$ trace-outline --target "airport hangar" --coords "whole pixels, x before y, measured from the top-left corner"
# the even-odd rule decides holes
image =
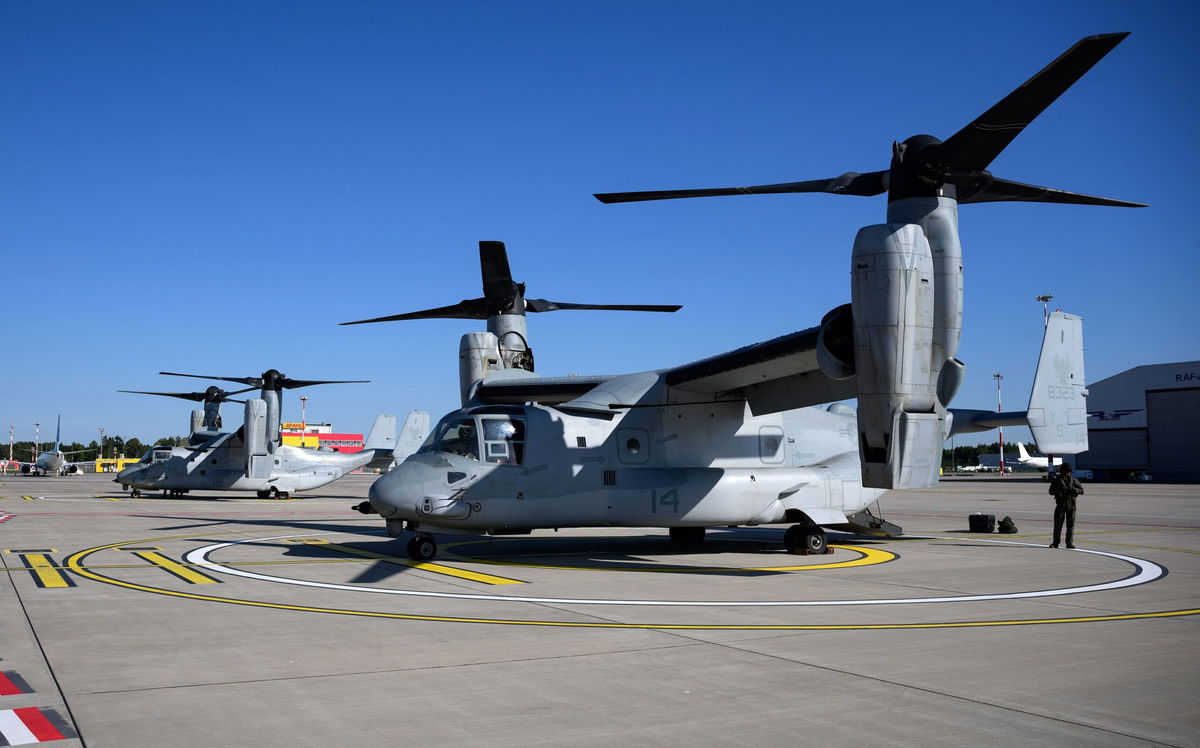
[[[1088,385],[1088,428],[1089,450],[1076,456],[1077,467],[1106,472],[1114,478],[1127,477],[1131,474],[1148,473],[1157,481],[1200,481],[1200,361],[1183,362],[1139,366]]]

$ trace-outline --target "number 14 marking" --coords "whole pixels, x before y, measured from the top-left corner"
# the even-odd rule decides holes
[[[660,496],[657,490],[651,490],[651,513],[658,513],[660,506],[670,508],[671,513],[679,513],[679,501],[676,489],[671,489],[666,491]]]

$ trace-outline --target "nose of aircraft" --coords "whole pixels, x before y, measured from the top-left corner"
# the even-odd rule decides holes
[[[437,482],[438,477],[445,471],[438,471],[427,465],[410,461],[399,464],[371,485],[368,496],[370,504],[383,518],[415,518],[416,501],[426,493],[428,484]]]

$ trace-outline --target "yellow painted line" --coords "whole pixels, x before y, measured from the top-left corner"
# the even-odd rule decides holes
[[[36,497],[23,495],[21,498],[26,501],[32,501],[37,500],[34,498]]]
[[[899,556],[891,552],[872,548],[843,545],[830,545],[834,547],[861,553],[860,557],[850,560],[821,564],[765,567],[698,567],[652,566],[628,566],[624,565],[604,566],[573,566],[527,563],[462,556],[457,557],[472,562],[493,565],[543,569],[579,571],[675,573],[692,573],[703,574],[741,572],[774,572],[822,570],[874,565],[894,560]]]
[[[96,495],[93,497],[113,501],[122,502],[126,500],[123,498],[112,497],[103,495]]]
[[[424,562],[367,551],[314,538],[309,538],[292,541],[325,548],[350,555],[397,564],[420,570],[493,585],[523,584],[523,581],[465,570],[429,562]]]
[[[47,557],[46,552],[55,552],[54,549],[49,549],[45,552],[24,552],[17,550],[6,550],[7,553],[14,553],[20,557],[28,570],[33,574],[38,586],[46,588],[66,588],[74,586],[72,582],[59,572],[62,567],[57,566]]]
[[[197,584],[204,584],[221,583],[219,580],[200,573],[185,565],[178,563],[156,551],[134,551],[135,555],[190,583]]]

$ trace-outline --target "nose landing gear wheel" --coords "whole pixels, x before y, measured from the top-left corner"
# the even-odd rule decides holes
[[[785,532],[784,545],[788,553],[799,555],[819,555],[828,553],[827,539],[824,530],[818,525],[793,525]]]
[[[133,488],[130,492],[131,498],[139,498],[141,495],[141,490],[137,488]]]
[[[411,559],[419,561],[428,561],[437,556],[437,544],[433,537],[427,536],[416,536],[409,541],[406,547],[407,553]]]
[[[270,498],[270,490],[259,490],[255,492],[259,499],[266,499]]]

